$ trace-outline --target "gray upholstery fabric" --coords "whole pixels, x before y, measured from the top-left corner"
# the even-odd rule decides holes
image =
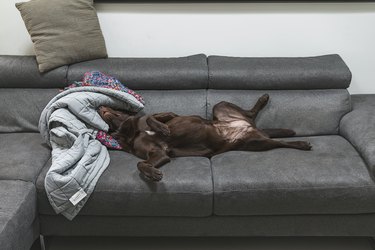
[[[179,115],[198,115],[206,118],[206,90],[185,90],[181,91],[177,90],[169,90],[161,91],[146,90],[142,91],[136,91],[144,97],[146,103],[142,113],[150,114],[162,112],[174,112]]]
[[[375,95],[353,95],[352,98],[353,111],[344,116],[341,121],[340,126],[340,134],[347,138],[362,156],[367,164],[369,169],[373,176],[375,175]]]
[[[32,244],[39,234],[39,228],[37,219],[36,196],[36,191],[34,185],[29,182],[19,181],[1,180],[0,183],[0,248],[3,250],[15,250],[30,249]]]
[[[68,66],[63,66],[43,74],[39,72],[38,67],[35,56],[14,56],[0,55],[0,88],[60,88],[66,86],[66,78]]]
[[[215,89],[255,89],[253,90],[277,89],[344,89],[348,87],[351,81],[351,72],[339,55],[327,55],[323,56],[295,58],[264,58],[208,56],[209,78],[209,87]]]
[[[317,137],[311,137],[289,138],[289,140],[308,140],[313,146],[313,151],[301,151],[293,149],[277,149],[261,152],[229,152],[212,157],[212,166],[214,186],[214,213],[218,215],[271,215],[294,214],[347,214],[370,213],[375,212],[375,184],[369,175],[368,171],[362,159],[350,143],[340,136],[321,136]]]
[[[118,58],[100,59],[74,64],[69,67],[68,78],[68,82],[81,80],[84,73],[88,71],[97,70],[115,77],[128,87],[132,89],[203,89],[207,88],[208,84],[207,63],[205,55],[201,54],[186,57],[174,58]]]
[[[197,217],[208,216],[212,214],[212,181],[210,163],[207,158],[195,157],[179,158],[173,159],[171,163],[167,164],[161,168],[164,175],[163,180],[159,183],[154,182],[142,179],[136,166],[139,159],[132,155],[121,151],[110,151],[110,156],[111,162],[107,170],[103,173],[98,182],[93,193],[78,216],[83,215],[112,216],[184,216]],[[56,215],[48,202],[45,192],[44,184],[45,168],[39,177],[37,182],[39,214]]]
[[[212,216],[204,218],[178,217],[122,217],[100,216],[79,216],[73,221],[69,221],[60,216],[52,216],[44,215],[40,216],[41,226],[41,233],[47,236],[51,235],[56,236],[166,236],[222,236],[226,237],[231,236],[353,236],[369,236],[373,237],[375,234],[375,214],[363,214],[361,215],[307,215],[261,216]]]
[[[257,90],[208,90],[207,107],[208,117],[212,117],[212,109],[215,104],[221,101],[228,101],[236,104],[245,109],[251,109],[259,97],[265,93],[270,94],[270,99],[268,104],[259,114],[257,118],[256,123],[259,128],[283,128],[294,129],[299,136],[316,135],[337,134],[340,120],[343,115],[350,111],[350,97],[347,90],[291,90],[287,91],[267,90]]]
[[[0,132],[0,180],[21,180],[34,182],[36,180],[39,173],[50,157],[50,150],[42,141],[41,135],[38,133],[11,133],[1,134]]]
[[[38,132],[38,126],[39,118],[43,109],[54,96],[58,94],[58,89],[7,89],[5,88],[0,90],[0,115],[1,119],[0,124],[0,133],[15,132]]]

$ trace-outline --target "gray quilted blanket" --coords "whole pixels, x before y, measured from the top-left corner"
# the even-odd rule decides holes
[[[45,178],[45,188],[49,201],[56,213],[64,215],[67,219],[72,220],[78,213],[84,205],[93,191],[96,184],[99,178],[109,164],[110,160],[107,148],[95,139],[98,130],[108,131],[108,126],[101,118],[97,112],[97,108],[102,105],[120,109],[138,112],[143,108],[143,104],[130,94],[116,90],[98,87],[77,87],[62,92],[53,98],[44,109],[39,120],[39,130],[46,143],[52,147],[52,164]]]

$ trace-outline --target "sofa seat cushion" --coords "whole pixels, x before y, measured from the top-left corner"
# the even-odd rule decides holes
[[[212,157],[212,166],[214,186],[214,214],[219,215],[275,215],[298,214],[350,214],[371,213],[375,212],[375,184],[369,174],[365,163],[350,143],[340,136],[326,136],[289,138],[288,140],[309,140],[313,147],[312,151],[303,151],[292,149],[278,149],[262,152],[229,152]]]
[[[43,143],[42,136],[38,133],[0,133],[0,180],[8,179],[30,181],[34,182],[43,167],[50,157],[51,152],[47,145]]]
[[[93,193],[79,214],[80,215],[117,216],[181,216],[200,217],[212,215],[212,206],[213,194],[210,162],[207,158],[197,157],[191,157],[172,159],[171,163],[167,164],[161,168],[164,176],[161,182],[152,182],[141,177],[136,166],[140,159],[130,154],[120,151],[110,151],[111,162],[109,166],[99,179]],[[47,166],[37,180],[39,213],[49,215],[56,215],[48,201],[44,188],[44,177],[48,168]]]
[[[31,182],[27,182],[14,180],[0,180],[0,243],[1,249],[29,249],[37,236],[39,235],[39,231],[37,218],[36,197],[36,191],[35,187]]]

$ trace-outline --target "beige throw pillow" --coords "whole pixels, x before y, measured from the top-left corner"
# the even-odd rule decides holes
[[[93,0],[32,0],[28,2],[16,3],[16,6],[20,12],[29,33],[34,44],[34,48],[40,72],[45,72],[57,67],[64,65],[92,59],[108,57],[107,55],[104,38],[101,31],[96,11],[93,5]]]

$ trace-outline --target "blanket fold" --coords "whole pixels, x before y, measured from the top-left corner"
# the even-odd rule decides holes
[[[52,147],[52,164],[45,178],[45,188],[49,201],[56,213],[64,215],[67,219],[72,220],[82,208],[92,193],[99,178],[108,166],[110,161],[107,148],[96,139],[97,130],[108,131],[108,126],[97,112],[98,107],[103,106],[108,106],[112,108],[137,112],[143,108],[143,103],[131,93],[110,88],[91,86],[84,86],[67,89],[56,96],[47,104],[42,113],[39,122],[39,130],[45,142]]]

